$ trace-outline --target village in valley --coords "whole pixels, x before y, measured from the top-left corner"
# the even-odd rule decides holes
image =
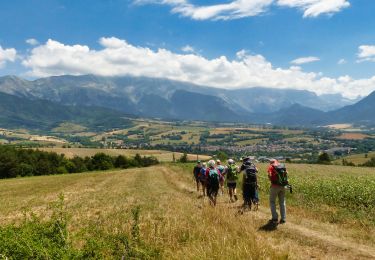
[[[26,147],[75,148],[135,149],[154,150],[164,150],[176,152],[195,154],[203,154],[214,156],[220,151],[232,156],[239,157],[245,155],[250,155],[259,162],[267,161],[271,156],[281,160],[300,162],[314,161],[320,153],[325,152],[336,159],[354,154],[371,153],[375,143],[375,130],[347,125],[338,125],[310,128],[298,128],[278,127],[270,125],[256,125],[194,122],[180,121],[171,121],[136,119],[132,119],[128,129],[111,129],[107,131],[94,131],[81,126],[69,123],[63,123],[45,135],[41,132],[31,132],[23,129],[15,130],[1,129],[0,134],[0,142]]]

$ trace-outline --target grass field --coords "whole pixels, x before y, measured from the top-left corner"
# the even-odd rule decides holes
[[[160,150],[144,150],[122,149],[106,149],[84,148],[39,148],[39,150],[51,152],[55,152],[59,154],[64,154],[68,158],[72,158],[75,156],[85,157],[86,156],[92,156],[97,153],[102,152],[112,156],[124,155],[127,156],[134,156],[138,153],[142,156],[155,156],[159,161],[164,162],[173,162],[173,152]],[[192,160],[192,161],[197,159],[197,155],[193,154],[188,154],[188,160]],[[207,160],[211,158],[205,155],[198,155],[198,159],[203,160]],[[182,153],[175,152],[175,159],[178,160],[182,155]]]
[[[4,225],[15,221],[19,222],[23,217],[22,211],[29,209],[39,214],[49,212],[48,204],[56,200],[60,193],[64,193],[66,210],[71,217],[68,227],[73,245],[78,248],[82,245],[81,235],[82,230],[93,225],[104,228],[108,231],[132,234],[132,213],[134,208],[140,208],[139,235],[144,243],[160,252],[158,258],[169,259],[358,259],[373,259],[375,255],[375,221],[374,216],[375,198],[371,191],[375,185],[375,175],[373,170],[349,167],[306,165],[288,165],[291,181],[294,186],[294,193],[287,196],[288,217],[286,225],[279,225],[275,231],[265,231],[264,226],[270,216],[267,201],[268,184],[265,171],[266,165],[260,165],[261,205],[260,210],[238,214],[239,203],[229,203],[227,196],[220,196],[217,208],[209,207],[207,200],[198,197],[191,174],[193,164],[177,165],[164,164],[159,166],[127,170],[0,180],[0,223]],[[370,203],[364,208],[366,201]]]
[[[371,152],[367,154],[367,158],[365,154],[357,154],[346,156],[343,158],[349,162],[352,162],[357,165],[362,164],[366,162],[372,158],[373,157],[375,157],[375,152]],[[339,159],[333,162],[340,164],[342,163],[342,159]]]

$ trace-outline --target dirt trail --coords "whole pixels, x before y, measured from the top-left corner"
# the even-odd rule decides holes
[[[364,258],[375,259],[375,246],[373,247],[351,241],[338,237],[333,234],[328,234],[291,221],[288,219],[287,224],[279,225],[278,226],[274,233],[280,233],[293,234],[293,237],[297,237],[297,239],[304,242],[299,244],[298,246],[317,247],[323,252],[325,252],[328,259],[336,255],[341,259],[355,259]],[[164,177],[168,179],[182,192],[193,194],[190,196],[196,196],[197,194],[193,183],[187,181],[186,178],[171,178],[174,173],[164,167],[162,170]],[[264,224],[269,218],[269,209],[260,206],[258,212],[248,212],[247,214]],[[295,250],[311,252],[310,256],[306,255],[300,257],[302,258],[319,258],[311,250],[302,248],[294,248]],[[226,199],[226,195],[222,197],[219,197],[219,203],[223,204]],[[275,237],[271,232],[263,232],[265,236]],[[313,226],[320,225],[316,221]]]

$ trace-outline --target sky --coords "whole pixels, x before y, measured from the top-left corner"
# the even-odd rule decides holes
[[[375,89],[375,0],[209,0],[203,1],[191,0],[4,0],[0,2],[0,75],[15,75],[29,79],[66,74],[73,75],[93,74],[103,76],[121,76],[128,75],[167,78],[203,85],[231,89],[236,88],[263,87],[303,89],[320,94],[340,94],[351,99],[367,95]]]

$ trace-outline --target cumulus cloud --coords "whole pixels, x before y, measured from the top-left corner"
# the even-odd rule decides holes
[[[14,62],[16,60],[17,54],[16,50],[13,48],[3,49],[1,45],[0,47],[0,68],[3,68],[5,66],[6,62]]]
[[[321,60],[317,57],[311,56],[307,57],[301,57],[291,61],[292,64],[299,65],[315,62]]]
[[[303,17],[316,17],[323,14],[331,14],[336,13],[340,11],[345,8],[349,7],[350,5],[349,1],[345,0],[278,0],[277,3],[280,6],[284,6],[294,8],[298,8],[304,11]]]
[[[279,6],[302,9],[304,12],[304,17],[316,17],[322,14],[332,14],[340,11],[344,8],[349,7],[350,3],[346,0],[279,0],[275,2],[275,0],[237,0],[228,2],[209,5],[197,5],[193,4],[188,0],[135,0],[135,4],[159,4],[172,6],[172,13],[180,14],[185,17],[189,17],[195,20],[229,20],[260,15],[268,10],[268,8],[275,4]]]
[[[357,62],[370,61],[375,62],[375,45],[361,45],[363,46],[359,46],[359,48],[358,55],[357,53],[358,58]]]
[[[195,51],[194,47],[193,47],[189,45],[186,45],[182,47],[181,50],[186,53],[195,53]]]
[[[356,80],[346,76],[338,78],[324,77],[321,73],[305,72],[298,66],[293,66],[289,68],[281,68],[275,67],[262,55],[251,55],[242,49],[236,54],[236,58],[231,60],[224,56],[208,59],[200,55],[191,53],[183,54],[174,53],[166,49],[152,50],[146,47],[136,46],[130,44],[124,40],[112,37],[113,38],[100,38],[99,43],[103,46],[99,49],[92,49],[85,45],[67,45],[50,39],[46,43],[33,48],[22,64],[28,68],[28,75],[36,77],[70,74],[74,75],[93,74],[103,76],[122,76],[127,75],[165,78],[189,82],[201,85],[230,89],[231,88],[266,87],[303,89],[313,91],[319,94],[340,93],[349,98],[355,98],[358,94],[366,95],[375,89],[375,76],[369,79]]]
[[[39,44],[38,40],[37,40],[33,38],[29,38],[31,39],[27,39],[26,42],[28,44],[32,46],[38,45]]]

